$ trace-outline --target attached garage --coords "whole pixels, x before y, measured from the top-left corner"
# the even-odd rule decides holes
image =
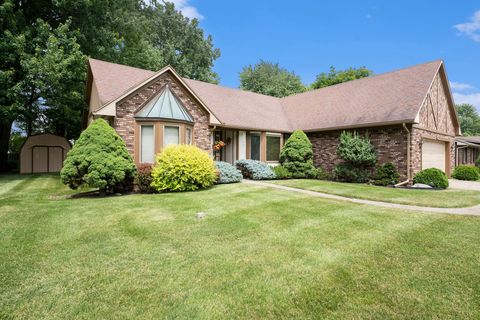
[[[447,151],[446,142],[443,141],[431,140],[424,139],[422,145],[422,169],[432,168],[436,168],[446,172],[446,149]]]
[[[67,139],[63,137],[50,134],[39,134],[28,137],[21,149],[20,156],[20,173],[24,174],[33,173],[40,173],[59,172],[63,166],[63,162],[71,146]]]

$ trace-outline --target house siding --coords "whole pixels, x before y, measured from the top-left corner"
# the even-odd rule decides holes
[[[407,176],[407,134],[405,130],[402,126],[388,126],[383,127],[362,128],[348,131],[355,131],[361,135],[369,138],[377,154],[377,164],[383,164],[389,162],[394,163],[401,177],[402,182]],[[308,136],[313,145],[314,163],[316,167],[321,167],[331,173],[336,165],[342,161],[336,154],[336,149],[339,143],[340,136],[343,130],[307,133]]]
[[[182,85],[169,74],[166,73],[148,83],[117,103],[116,114],[115,120],[113,126],[118,133],[124,140],[130,153],[135,157],[135,126],[136,122],[134,116],[143,106],[155,96],[162,91],[164,87],[168,84],[172,92],[179,100],[194,120],[193,131],[193,144],[201,149],[210,153],[212,152],[211,137],[211,132],[209,126],[210,120],[208,111],[203,108],[185,89]]]

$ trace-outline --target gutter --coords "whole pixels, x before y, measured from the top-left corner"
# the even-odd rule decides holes
[[[405,123],[402,123],[403,128],[404,128],[407,133],[407,180],[399,183],[394,186],[396,187],[408,184],[410,182],[411,178],[411,157],[410,153],[411,143],[411,133]]]

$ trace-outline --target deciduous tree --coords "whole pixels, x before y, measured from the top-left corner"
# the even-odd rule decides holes
[[[457,115],[458,113],[462,134],[468,136],[480,135],[480,116],[478,112],[475,107],[469,104],[463,104],[459,105],[456,105]]]
[[[279,66],[279,64],[260,60],[261,61],[253,66],[251,65],[244,67],[240,75],[240,88],[246,90],[262,94],[278,97],[283,97],[298,93],[305,91],[305,87],[302,83],[300,77],[294,73],[287,70]]]
[[[361,78],[368,77],[372,75],[372,71],[365,67],[355,68],[351,68],[344,70],[336,70],[332,65],[328,74],[323,72],[318,75],[315,81],[311,86],[313,89],[317,89],[337,84]]]

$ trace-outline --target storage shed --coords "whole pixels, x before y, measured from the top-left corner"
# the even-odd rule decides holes
[[[67,139],[63,137],[47,133],[43,134],[39,134],[28,137],[21,149],[20,156],[20,173],[24,174],[33,173],[38,173],[59,172],[63,166],[63,162],[68,152],[71,148],[71,145]]]

